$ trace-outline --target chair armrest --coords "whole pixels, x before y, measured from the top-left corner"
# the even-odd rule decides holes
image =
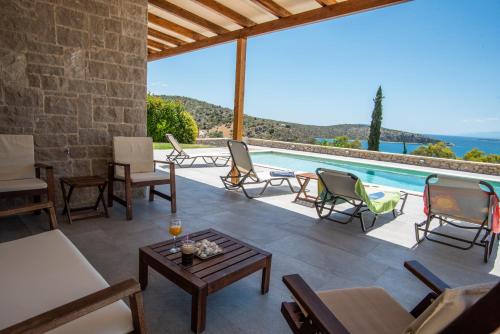
[[[53,166],[42,163],[35,163],[35,168],[51,169],[53,169]]]
[[[117,166],[126,167],[130,167],[130,164],[128,163],[112,162],[108,162],[108,165]]]
[[[155,165],[157,163],[162,163],[171,165],[175,165],[173,162],[169,161],[158,160],[154,160]]]
[[[321,300],[318,296],[307,284],[301,277],[300,275],[295,274],[291,275],[283,276],[283,281],[294,297],[301,306],[307,313],[307,317],[312,320],[315,327],[322,333],[348,334],[349,332]]]
[[[129,279],[81,298],[63,305],[39,315],[26,320],[0,331],[1,334],[28,333],[42,333],[46,332],[70,322],[87,314],[91,313],[126,297],[141,293],[140,285],[133,279]]]
[[[415,276],[423,283],[438,295],[442,293],[446,289],[451,287],[443,281],[424,266],[420,262],[412,260],[414,261],[408,261],[404,262],[404,267],[408,270]]]

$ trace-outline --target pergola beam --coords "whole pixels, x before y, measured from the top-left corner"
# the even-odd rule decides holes
[[[275,16],[279,18],[287,17],[293,14],[288,11],[288,10],[279,5],[275,2],[271,0],[253,0],[251,1],[255,3],[267,11],[271,13]]]
[[[186,42],[182,40],[164,33],[156,30],[150,27],[148,27],[148,35],[152,36],[170,43],[176,46],[182,45],[186,44]]]
[[[148,13],[148,21],[161,27],[179,34],[189,38],[196,41],[198,41],[208,38],[201,34],[186,28],[175,23],[153,14]],[[194,44],[193,42],[189,44]]]
[[[161,50],[165,50],[170,48],[171,47],[167,45],[156,41],[148,38],[147,42],[148,46],[152,46],[153,47]]]
[[[166,1],[162,0],[148,0],[149,4],[150,4],[168,12],[176,16],[189,21],[196,24],[217,34],[223,34],[229,31],[228,30],[218,25],[184,9]]]
[[[316,0],[320,5],[325,6],[332,5],[338,2],[336,1],[338,0]]]
[[[409,1],[410,0],[358,0],[354,1],[346,1],[293,15],[259,24],[251,27],[238,30],[212,37],[205,38],[196,42],[190,43],[153,54],[148,57],[150,61],[181,54],[208,47],[224,43],[241,38],[245,38],[307,24],[324,20],[336,18],[374,9]]]
[[[250,19],[231,9],[214,0],[194,0],[197,2],[225,17],[231,20],[237,24],[243,27],[251,27],[257,24]]]

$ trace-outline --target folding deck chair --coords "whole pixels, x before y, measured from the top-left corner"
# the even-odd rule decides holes
[[[483,262],[487,262],[493,250],[496,234],[492,232],[494,210],[498,210],[497,206],[497,196],[492,186],[487,182],[456,177],[433,174],[427,177],[424,193],[424,204],[427,220],[415,224],[416,239],[419,244],[425,239],[467,251],[476,245],[484,248]],[[477,231],[472,239],[466,239],[439,231],[429,230],[432,219],[438,219],[441,226],[445,223],[458,228]],[[454,240],[459,243],[444,242],[443,238]],[[424,232],[424,238],[420,238],[420,232]],[[439,236],[441,238],[432,238],[431,235]],[[481,238],[481,232],[485,233]]]
[[[263,195],[269,185],[274,186],[280,186],[285,182],[287,183],[293,194],[297,192],[290,183],[290,178],[294,178],[294,175],[273,177],[269,174],[265,173],[257,173],[254,167],[248,151],[248,147],[244,142],[232,140],[229,140],[227,144],[233,161],[233,167],[226,176],[222,176],[220,177],[224,185],[227,190],[237,190],[241,188],[246,197],[250,199],[257,198]],[[255,195],[251,195],[246,188],[247,185],[255,185],[257,184],[264,184],[263,188]],[[233,182],[233,178],[236,178],[237,182]],[[231,174],[236,171],[236,175]]]
[[[173,149],[166,157],[166,160],[172,162],[176,164],[182,168],[187,168],[192,167],[197,160],[201,158],[206,165],[217,167],[223,167],[227,166],[230,160],[230,156],[213,156],[205,155],[191,156],[184,151],[181,146],[172,134],[166,134],[166,138],[168,142],[172,145]],[[187,161],[187,164],[182,164]]]
[[[368,193],[361,180],[353,174],[327,169],[319,168],[315,171],[318,176],[318,183],[323,189],[319,193],[319,198],[315,203],[315,207],[318,215],[321,219],[325,218],[338,223],[344,224],[348,224],[355,218],[359,218],[363,232],[372,229],[379,215],[390,212],[396,217],[397,213],[396,206],[402,198],[402,204],[398,214],[403,214],[404,207],[407,199],[408,193],[403,191],[397,192],[380,191],[376,192]],[[335,210],[335,206],[343,203],[348,203],[354,207],[354,211],[351,213],[344,211]],[[363,218],[363,213],[367,211],[372,212],[375,216],[367,228]],[[330,216],[334,212],[349,216],[347,221],[336,220]]]

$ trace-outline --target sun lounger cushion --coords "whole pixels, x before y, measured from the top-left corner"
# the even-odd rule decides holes
[[[27,179],[7,180],[0,180],[0,193],[3,192],[19,191],[39,189],[43,189],[47,188],[47,183],[41,179],[35,178],[31,178]]]
[[[165,172],[149,172],[145,173],[131,173],[131,178],[132,182],[136,183],[139,182],[151,181],[162,180],[167,180],[170,178],[169,173]],[[117,176],[118,179],[124,179],[124,177],[122,176]]]
[[[395,209],[401,197],[400,192],[379,191],[368,193],[365,187],[360,179],[357,179],[355,186],[355,190],[358,195],[366,204],[370,211],[376,214],[381,214],[389,212]]]
[[[58,230],[55,230],[13,241],[0,244],[0,329],[10,326],[107,287],[108,284],[83,256],[73,244]],[[119,301],[105,307],[50,331],[51,334],[68,333],[76,334],[91,333],[127,333],[133,331],[133,325],[130,309],[123,301]]]
[[[113,137],[113,157],[115,162],[130,164],[131,169],[131,173],[146,173],[154,171],[154,163],[152,139],[149,137]],[[117,166],[115,172],[117,176],[124,176],[124,171],[123,167]]]
[[[400,334],[414,319],[403,307],[386,292],[383,289],[375,287],[367,287],[363,288],[339,289],[317,293],[319,297],[351,334],[382,333],[396,333]]]
[[[35,178],[35,170],[34,147],[33,136],[29,135],[10,135],[2,134],[0,137],[0,180],[11,180],[20,179]]]
[[[406,334],[432,334],[441,332],[445,327],[476,302],[494,287],[495,283],[486,283],[445,290],[423,313],[412,322],[404,332]],[[493,312],[496,310],[490,310]]]

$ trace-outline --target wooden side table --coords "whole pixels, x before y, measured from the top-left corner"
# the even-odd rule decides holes
[[[172,254],[170,250],[174,242],[170,240],[140,248],[139,253],[139,281],[143,291],[148,285],[148,266],[153,269],[187,292],[192,295],[191,319],[191,328],[193,332],[200,333],[205,329],[206,319],[207,297],[211,294],[255,272],[262,270],[261,294],[266,294],[269,289],[272,254],[215,230],[209,229],[190,234],[190,239],[196,241],[205,239],[215,242],[224,249],[223,254],[205,260],[201,260],[195,257],[193,264],[187,266],[182,264],[180,252]]]
[[[297,202],[299,200],[304,201],[310,203],[314,203],[318,197],[307,194],[307,187],[311,179],[312,180],[318,180],[318,176],[314,173],[298,173],[300,174],[296,174],[296,178],[300,186],[300,189],[296,196],[294,202]]]
[[[64,177],[60,179],[61,188],[65,205],[63,210],[63,214],[67,214],[68,220],[70,224],[75,220],[98,217],[102,216],[109,217],[106,203],[104,197],[104,192],[107,185],[107,180],[98,176],[80,176],[76,177]],[[99,193],[95,205],[91,206],[72,208],[70,206],[70,200],[75,188],[84,188],[86,187],[97,187]],[[104,210],[99,212],[98,208],[101,202]],[[69,186],[69,190],[67,194],[65,185]]]

